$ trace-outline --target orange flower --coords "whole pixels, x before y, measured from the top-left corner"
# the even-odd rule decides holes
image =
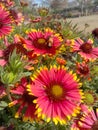
[[[57,57],[56,60],[56,62],[60,65],[65,65],[66,64],[66,60],[62,59],[64,58]]]

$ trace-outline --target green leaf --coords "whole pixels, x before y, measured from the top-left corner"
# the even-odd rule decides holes
[[[0,107],[0,111],[1,111],[5,108],[2,107]]]
[[[4,101],[1,101],[0,104],[0,110],[2,110],[9,105]]]
[[[8,105],[5,101],[1,101],[0,103],[0,107],[7,107]]]

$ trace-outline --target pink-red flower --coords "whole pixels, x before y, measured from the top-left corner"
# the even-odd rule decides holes
[[[98,111],[97,107],[94,111],[93,108],[88,108],[87,106],[83,105],[81,109],[81,113],[82,114],[78,115],[77,119],[75,119],[72,125],[71,130],[98,130]]]
[[[35,118],[36,120],[35,109],[36,111],[35,104],[34,105],[33,100],[36,98],[33,96],[28,94],[27,89],[27,85],[28,83],[26,78],[22,78],[20,83],[18,84],[17,85],[12,91],[11,89],[11,93],[15,95],[14,98],[14,100],[10,103],[9,104],[10,107],[14,105],[18,105],[19,106],[18,109],[17,113],[15,115],[16,118],[23,117],[23,120],[26,121],[28,120],[33,121]]]
[[[1,3],[0,5],[0,38],[4,36],[9,34],[12,30],[12,25],[11,27],[12,20],[9,13]]]
[[[93,41],[89,39],[89,40],[85,42],[79,38],[74,42],[73,49],[76,53],[77,51],[80,56],[81,54],[81,58],[82,56],[84,59],[88,59],[91,60],[89,59],[94,59],[98,58],[98,47],[93,47]]]
[[[79,108],[78,106],[81,101],[83,94],[79,88],[80,84],[78,82],[75,74],[69,73],[67,71],[63,66],[58,68],[54,66],[49,69],[45,67],[46,68],[43,68],[35,75],[32,78],[33,81],[32,84],[28,85],[28,91],[30,91],[30,94],[34,95],[37,99],[34,100],[34,101],[37,105],[36,104],[37,110],[36,112],[39,118],[46,119],[48,123],[51,119],[56,125],[59,121],[60,124],[65,124],[67,120],[68,120],[72,117],[70,116],[77,116],[75,115],[79,112]]]
[[[56,34],[52,31],[54,30],[49,29],[45,29],[44,32],[39,30],[38,31],[34,29],[30,32],[28,32],[28,36],[29,42],[26,42],[26,45],[25,45],[28,49],[33,50],[34,50],[34,53],[39,54],[55,54],[57,49],[60,47],[62,40],[62,39],[59,34]]]
[[[80,127],[89,129],[93,130],[97,130],[98,128],[98,109],[95,110],[95,111],[92,109],[88,109],[88,112],[84,114],[82,118],[80,119],[79,123]]]

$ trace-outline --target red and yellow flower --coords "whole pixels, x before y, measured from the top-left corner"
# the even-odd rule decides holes
[[[38,31],[35,29],[34,29],[30,32],[28,32],[28,37],[29,41],[25,43],[27,44],[25,45],[26,47],[27,48],[31,50],[34,50],[34,53],[39,54],[54,54],[56,53],[56,49],[57,51],[61,45],[62,39],[59,34],[56,34],[52,31],[54,30],[49,29],[45,29],[44,32],[39,30]]]
[[[97,130],[98,128],[98,111],[97,107],[94,111],[93,108],[88,108],[86,105],[84,108],[83,106],[81,110],[82,110],[81,116],[80,114],[75,121],[74,121],[72,125],[71,130]]]
[[[13,7],[15,3],[13,0],[0,0],[1,4],[2,3],[7,7]]]
[[[77,63],[77,67],[76,65],[77,70],[77,74],[79,74],[81,76],[87,76],[88,75],[90,70],[89,71],[89,66],[84,62],[80,63]]]
[[[85,42],[79,38],[74,42],[73,49],[76,53],[77,51],[80,56],[81,54],[81,58],[82,57],[85,59],[89,59],[89,60],[98,58],[98,47],[93,47],[92,43],[93,45],[93,41],[89,39],[89,40]]]
[[[33,96],[28,94],[27,87],[27,85],[28,83],[26,78],[22,78],[20,83],[16,85],[16,87],[12,90],[11,91],[12,95],[13,94],[18,96],[15,96],[13,101],[10,103],[9,104],[10,107],[16,105],[20,106],[18,108],[17,114],[16,112],[15,116],[16,118],[23,117],[23,121],[28,121],[28,120],[32,121],[36,119],[37,119],[35,113],[36,110],[35,105],[33,102],[33,100],[36,98]],[[25,108],[25,112],[24,110]]]
[[[12,23],[13,22],[10,16],[10,14],[5,7],[1,4],[0,5],[0,38],[4,36],[9,34],[12,30],[11,22]]]
[[[21,25],[22,21],[23,23],[24,17],[21,12],[17,12],[16,10],[12,9],[10,9],[10,16],[12,17],[13,21],[16,25]]]
[[[79,88],[80,87],[80,83],[78,83],[78,80],[75,74],[69,73],[67,71],[63,66],[58,68],[54,66],[49,69],[48,68],[44,68],[39,71],[38,72],[37,74],[31,77],[33,81],[32,84],[28,85],[28,91],[38,99],[33,100],[35,101],[33,102],[37,104],[36,106],[37,110],[36,112],[39,118],[46,119],[48,123],[51,119],[56,125],[59,121],[60,124],[66,124],[66,121],[70,119],[72,115],[73,116],[76,116],[77,113],[79,113],[79,108],[78,106],[82,100],[83,94]]]

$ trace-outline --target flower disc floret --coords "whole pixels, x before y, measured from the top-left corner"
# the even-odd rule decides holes
[[[88,43],[85,43],[81,45],[80,48],[84,53],[91,53],[92,49],[92,45]]]

